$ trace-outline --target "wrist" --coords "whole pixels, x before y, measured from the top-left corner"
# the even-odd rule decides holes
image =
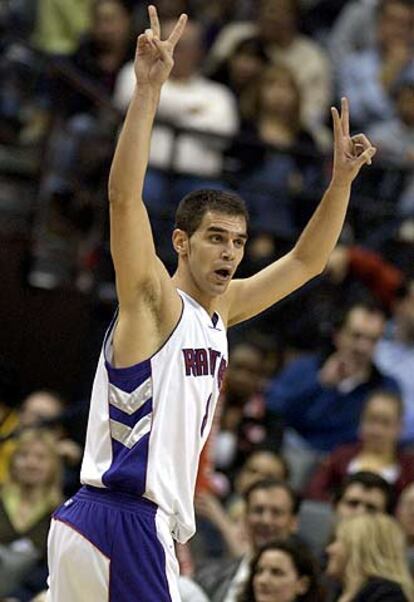
[[[345,175],[333,174],[332,178],[331,179],[329,187],[330,189],[334,189],[348,191],[351,189],[352,181],[353,181],[351,177],[349,175]]]
[[[150,104],[158,105],[159,100],[162,86],[161,85],[145,84],[144,85],[140,84],[135,86],[134,94],[133,96],[136,100]]]

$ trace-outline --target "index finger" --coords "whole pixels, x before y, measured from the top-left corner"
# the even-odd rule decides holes
[[[342,133],[341,120],[338,111],[335,107],[331,107],[331,112],[333,121],[334,139],[335,144],[338,144],[340,139],[341,139]]]
[[[348,137],[350,135],[349,116],[349,102],[347,98],[345,97],[344,96],[341,100],[341,125],[343,134]]]
[[[179,18],[176,24],[167,41],[171,44],[173,48],[174,48],[181,37],[183,33],[188,19],[187,15],[183,13]]]
[[[157,10],[155,6],[153,5],[149,5],[148,7],[148,11],[151,27],[152,30],[155,37],[160,38],[160,25]]]

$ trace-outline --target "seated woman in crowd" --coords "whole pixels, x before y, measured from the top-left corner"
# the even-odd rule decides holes
[[[11,590],[15,588],[27,588],[33,595],[45,588],[47,573],[46,559],[47,539],[51,514],[62,500],[61,476],[62,470],[60,460],[56,450],[55,439],[45,431],[24,431],[20,437],[10,459],[9,476],[0,493],[0,545],[3,551],[10,550],[9,560],[13,562],[13,573],[16,574],[18,558],[13,556],[13,552],[26,550],[27,554],[21,554],[21,561],[27,566],[26,573],[20,570],[17,582],[11,579],[12,569],[8,575],[6,552],[6,561],[1,567],[0,578],[1,590],[5,594],[10,592],[5,591],[8,583]],[[32,562],[27,563],[29,556]]]
[[[232,90],[235,95],[238,102],[247,88],[254,83],[260,75],[264,68],[269,62],[264,46],[260,40],[256,38],[248,38],[242,40],[238,43],[230,56],[220,65],[216,71],[211,74],[212,79],[225,85]]]
[[[326,459],[314,476],[308,488],[307,497],[320,500],[329,500],[332,494],[341,484],[344,478],[349,474],[364,471],[377,473],[394,486],[396,494],[399,495],[406,485],[414,480],[414,457],[410,454],[401,452],[398,447],[403,413],[403,402],[397,394],[388,391],[376,390],[368,397],[361,418],[359,430],[360,439],[358,443],[341,446]]]
[[[243,119],[241,126],[241,140],[237,139],[228,152],[227,164],[230,178],[234,173],[237,189],[248,205],[253,229],[271,233],[285,237],[292,236],[296,231],[295,217],[291,207],[292,199],[307,190],[319,190],[323,177],[321,170],[321,162],[317,154],[318,149],[314,137],[302,126],[301,119],[302,98],[295,76],[287,67],[275,64],[265,68],[260,75],[246,90],[241,100],[241,107]]]
[[[341,521],[336,530],[335,540],[327,547],[328,561],[327,574],[341,583],[343,591],[337,602],[412,602],[414,598],[414,585],[408,569],[406,558],[406,549],[403,533],[394,519],[384,514],[365,514]]]
[[[246,584],[245,588],[238,598],[238,602],[321,602],[325,599],[320,585],[316,562],[306,547],[286,541],[269,543],[262,548],[252,561],[250,577]]]

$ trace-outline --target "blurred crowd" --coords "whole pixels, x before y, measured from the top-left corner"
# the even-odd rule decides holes
[[[244,198],[251,214],[250,235],[240,276],[250,275],[289,249],[319,201],[330,175],[332,141],[329,108],[343,96],[349,97],[352,133],[364,132],[379,149],[373,166],[365,169],[355,184],[344,232],[324,274],[263,315],[230,332],[230,360],[212,434],[203,453],[195,502],[199,532],[187,546],[178,546],[183,602],[414,601],[414,84],[414,1],[406,0],[159,0],[157,4],[166,36],[180,13],[187,12],[191,20],[177,48],[173,72],[162,91],[144,193],[160,256],[171,271],[175,263],[170,237],[178,200],[195,188],[232,189]],[[113,276],[109,252],[106,183],[115,141],[136,82],[132,63],[137,33],[147,28],[146,1],[123,0],[4,0],[0,7],[0,147],[9,153],[30,152],[39,162],[31,224],[27,285],[40,290],[75,288],[98,303],[115,304]],[[17,376],[5,365],[0,367],[0,599],[14,601],[40,600],[47,583],[46,544],[50,516],[56,506],[77,490],[88,403],[47,388],[26,392],[23,374]]]

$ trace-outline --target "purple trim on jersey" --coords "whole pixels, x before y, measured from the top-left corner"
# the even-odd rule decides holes
[[[148,500],[106,490],[87,486],[82,488],[78,493],[55,512],[54,518],[64,523],[78,532],[110,559],[109,602],[130,602],[136,600],[142,602],[172,602],[166,574],[166,561],[164,549],[158,538],[155,519],[157,506]],[[91,565],[91,581],[95,577]],[[75,548],[72,554],[76,554]]]
[[[108,488],[117,491],[129,493],[138,496],[142,496],[146,488],[146,480],[148,461],[148,453],[150,433],[146,433],[131,450],[115,440],[112,440],[113,460],[110,468],[103,474],[102,479],[103,484]]]
[[[110,418],[114,420],[132,428],[136,425],[139,420],[152,412],[152,398],[150,398],[134,413],[130,415],[124,412],[111,404],[109,404],[109,412]]]
[[[120,389],[127,393],[131,393],[140,385],[151,376],[151,364],[150,360],[145,360],[132,366],[124,368],[116,368],[111,365],[109,361],[105,359],[105,363],[110,383]]]

